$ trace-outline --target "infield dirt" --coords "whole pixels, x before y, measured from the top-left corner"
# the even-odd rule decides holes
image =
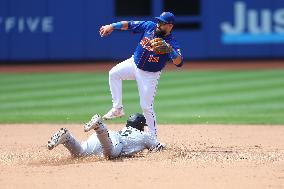
[[[168,146],[166,150],[162,152],[149,154],[145,151],[132,158],[121,158],[109,161],[95,157],[72,159],[67,151],[62,145],[51,151],[47,150],[46,144],[51,135],[61,127],[66,127],[80,140],[86,140],[91,133],[84,133],[82,125],[37,124],[11,124],[7,125],[0,125],[0,189],[13,188],[77,188],[185,188],[239,188],[284,188],[284,126],[240,125],[159,125],[159,138],[161,142],[165,142]],[[110,130],[119,130],[123,125],[108,125]]]

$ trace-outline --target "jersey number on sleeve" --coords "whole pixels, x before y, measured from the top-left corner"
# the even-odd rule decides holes
[[[122,134],[121,132],[121,136],[127,136],[131,134],[132,132],[132,130],[127,130],[129,129],[125,130]]]

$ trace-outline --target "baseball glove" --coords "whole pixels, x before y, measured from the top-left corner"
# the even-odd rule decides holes
[[[154,39],[150,41],[151,46],[153,50],[156,54],[164,54],[171,53],[173,51],[171,46],[165,42],[166,41],[161,38],[154,38]]]

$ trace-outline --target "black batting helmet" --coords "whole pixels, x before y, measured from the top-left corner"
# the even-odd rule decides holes
[[[135,114],[130,115],[127,121],[126,127],[127,126],[129,126],[137,129],[141,131],[144,131],[144,126],[147,126],[146,122],[146,118],[144,117],[145,116],[139,113],[135,113]]]

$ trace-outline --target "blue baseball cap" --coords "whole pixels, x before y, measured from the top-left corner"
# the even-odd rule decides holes
[[[174,24],[175,20],[175,18],[174,14],[173,14],[170,12],[164,12],[158,17],[154,17],[158,20],[169,24]]]

